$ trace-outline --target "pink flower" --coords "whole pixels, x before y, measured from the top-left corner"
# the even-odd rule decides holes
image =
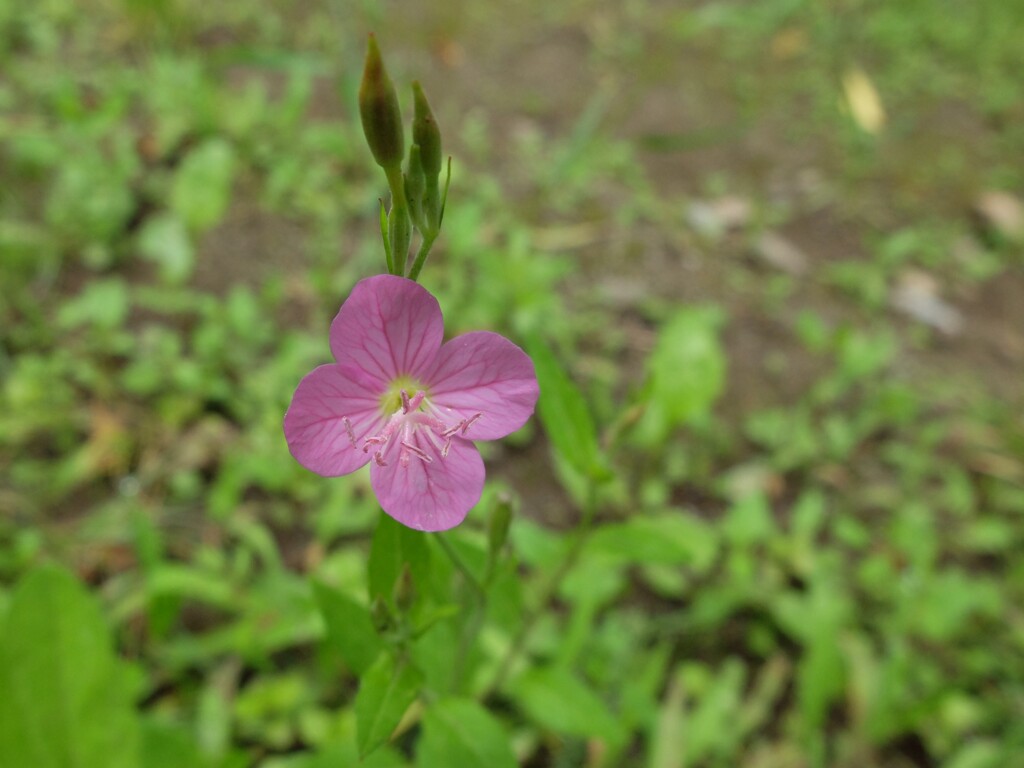
[[[335,317],[330,330],[330,345],[337,363],[317,367],[300,382],[283,422],[290,453],[305,467],[325,477],[349,474],[371,461],[371,485],[385,512],[406,526],[427,531],[445,530],[459,524],[481,496],[485,474],[482,460],[471,440],[496,440],[520,428],[533,412],[540,391],[532,362],[520,348],[496,333],[474,331],[442,344],[444,320],[437,300],[419,284],[399,276],[381,275],[359,281]]]

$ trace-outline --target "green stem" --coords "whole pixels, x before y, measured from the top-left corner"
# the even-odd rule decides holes
[[[588,495],[583,511],[580,523],[574,532],[574,537],[565,556],[542,590],[540,598],[531,613],[527,615],[492,680],[484,689],[480,697],[483,702],[502,686],[510,673],[516,659],[524,649],[532,631],[554,597],[564,578],[576,563],[590,534],[597,505],[597,489],[592,483],[588,489]]]
[[[473,596],[472,613],[463,625],[453,666],[452,689],[455,694],[463,693],[467,662],[474,643],[483,623],[486,600],[485,584],[490,581],[493,570],[490,566],[483,585],[465,564],[452,545],[444,536],[438,535],[437,539],[448,556],[470,586]]]

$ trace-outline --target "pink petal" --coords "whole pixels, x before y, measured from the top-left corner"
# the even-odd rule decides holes
[[[479,501],[483,488],[485,472],[483,462],[476,448],[468,441],[457,438],[452,440],[447,456],[442,458],[438,447],[420,430],[415,430],[411,437],[412,444],[430,459],[429,463],[418,455],[409,455],[404,467],[401,455],[403,447],[397,433],[389,443],[384,453],[385,466],[371,464],[371,484],[384,511],[406,526],[423,531],[439,531],[451,528],[462,522],[471,508]]]
[[[384,421],[379,404],[380,386],[368,381],[365,373],[353,367],[332,364],[318,367],[302,379],[296,390],[284,419],[284,431],[291,453],[300,464],[322,476],[337,476],[352,472],[369,462],[370,455],[363,450],[365,437],[380,431]],[[352,435],[344,422],[347,417]]]
[[[380,382],[389,382],[402,375],[421,380],[434,360],[443,337],[443,320],[438,302],[425,288],[408,279],[392,275],[378,275],[361,281],[355,286],[332,323],[330,331],[331,348],[336,360],[341,364],[357,366]]]
[[[473,332],[452,339],[441,347],[434,370],[428,376],[430,400],[442,420],[452,424],[482,414],[465,432],[465,438],[487,440],[500,438],[520,428],[533,413],[539,394],[539,389],[533,363],[523,350],[500,335],[489,332]]]

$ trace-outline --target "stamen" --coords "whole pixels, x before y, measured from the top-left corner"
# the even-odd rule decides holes
[[[353,447],[358,447],[356,438],[351,422],[347,417],[343,417],[342,421],[346,430],[347,435]]]
[[[402,445],[411,452],[426,463],[432,463],[433,459],[424,451],[418,447],[406,441],[402,441]]]
[[[402,446],[398,455],[399,466],[408,467],[412,455],[427,464],[433,463],[434,455],[419,447],[415,442],[417,434],[429,442],[429,447],[438,452],[442,459],[448,458],[455,436],[465,436],[468,430],[483,414],[477,413],[470,417],[449,425],[439,419],[435,410],[429,406],[420,410],[426,399],[426,391],[418,390],[410,397],[408,390],[402,389],[399,393],[401,403],[400,410],[392,414],[380,434],[363,438],[363,450],[367,453],[373,452],[373,461],[380,467],[388,466],[384,453],[392,437],[396,437]],[[343,420],[349,440],[356,446],[355,431],[351,421],[346,416]]]

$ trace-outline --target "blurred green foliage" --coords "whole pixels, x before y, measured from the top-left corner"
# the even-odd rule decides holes
[[[303,768],[340,765],[431,766],[1013,766],[1024,749],[1024,569],[1024,446],[1020,234],[976,204],[986,190],[1024,191],[1023,12],[1015,2],[560,2],[507,8],[464,3],[400,14],[398,3],[10,0],[0,11],[0,767],[102,765]],[[544,392],[536,422],[485,453],[492,479],[466,525],[440,538],[411,533],[379,514],[365,475],[324,481],[290,460],[280,419],[301,374],[329,357],[326,327],[353,283],[382,268],[375,219],[383,188],[362,141],[354,104],[366,30],[377,28],[394,72],[421,74],[456,161],[443,233],[422,280],[439,297],[452,333],[483,327],[509,334],[533,353]],[[927,300],[948,297],[964,317],[958,332],[901,312],[894,298],[913,288]],[[517,509],[506,542],[489,545],[485,519],[501,503]],[[801,247],[782,252],[763,236],[780,233]]]

